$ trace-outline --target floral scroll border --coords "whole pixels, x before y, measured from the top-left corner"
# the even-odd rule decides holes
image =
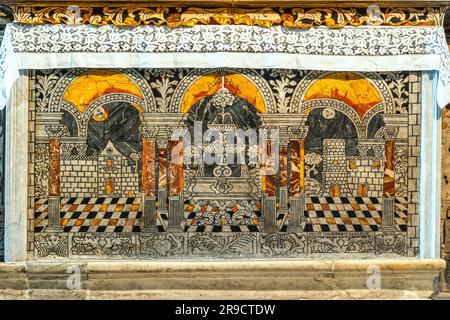
[[[58,258],[97,259],[138,259],[143,260],[201,258],[225,259],[292,258],[309,258],[324,255],[367,257],[375,257],[380,255],[407,256],[407,236],[404,232],[388,231],[384,232],[354,232],[333,234],[317,232],[307,233],[159,233],[142,233],[138,234],[128,233],[45,233],[36,235],[34,241],[34,259]]]
[[[11,6],[15,22],[30,24],[88,24],[98,26],[112,24],[117,26],[164,25],[171,27],[217,24],[224,25],[245,25],[271,27],[277,25],[294,28],[307,28],[315,26],[327,26],[331,28],[341,28],[347,26],[377,25],[392,26],[437,26],[442,25],[445,9],[441,8],[383,8],[376,12],[365,9],[355,8],[229,8],[208,8],[190,7],[186,8],[164,7],[103,7],[85,6],[79,7],[73,6],[67,7],[59,6],[49,7],[27,6]]]

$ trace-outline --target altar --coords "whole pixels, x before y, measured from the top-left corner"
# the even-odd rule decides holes
[[[0,102],[5,119],[4,258],[7,263],[37,266],[50,264],[59,277],[63,265],[82,264],[84,274],[105,274],[109,260],[121,280],[121,266],[128,265],[130,272],[145,272],[146,290],[159,290],[150,274],[168,268],[178,274],[199,268],[198,259],[223,275],[252,263],[264,275],[270,263],[278,264],[282,273],[296,266],[299,277],[313,277],[315,262],[323,274],[349,271],[352,259],[360,260],[358,273],[379,264],[397,276],[401,261],[409,261],[409,272],[424,271],[422,280],[414,278],[409,284],[422,296],[432,295],[433,282],[445,265],[440,258],[440,112],[450,101],[450,59],[443,24],[447,8],[416,3],[409,8],[376,7],[359,4],[355,8],[302,6],[300,2],[291,8],[268,5],[211,7],[179,4],[131,6],[84,3],[74,5],[18,3],[10,1],[1,8],[7,22],[0,52]],[[405,291],[392,281],[385,288]],[[298,285],[298,291],[312,289]],[[282,289],[289,285],[280,279]],[[342,287],[351,288],[351,280]]]

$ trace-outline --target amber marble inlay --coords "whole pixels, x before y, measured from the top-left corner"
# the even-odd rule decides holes
[[[300,194],[300,162],[299,164],[300,158],[300,146],[299,141],[291,141],[290,146],[290,195],[292,196],[296,196]]]
[[[60,196],[60,139],[49,139],[49,175],[48,179],[49,195],[52,196]]]
[[[142,144],[142,190],[147,197],[154,196],[156,195],[155,166],[156,166],[155,151],[155,141],[153,140],[143,139]]]
[[[280,145],[279,160],[279,186],[282,187],[286,187],[287,185],[287,147],[286,145],[282,145],[281,147]]]
[[[291,141],[290,146],[290,155],[291,159],[290,160],[291,164],[290,173],[290,196],[297,196],[304,192],[305,179],[304,160],[304,140],[302,139],[300,140],[295,140]]]
[[[395,140],[389,140],[385,142],[385,164],[384,177],[383,194],[386,196],[395,196],[395,173],[394,166],[395,144]]]
[[[262,167],[263,172],[262,173],[262,188],[264,193],[268,196],[276,196],[276,155],[274,151],[277,149],[273,147],[273,141],[267,140],[264,144],[263,160]]]
[[[169,180],[170,184],[169,187],[169,191],[171,196],[176,196],[180,195],[183,188],[183,146],[182,141],[169,141],[170,160],[169,167],[170,172],[169,173]]]

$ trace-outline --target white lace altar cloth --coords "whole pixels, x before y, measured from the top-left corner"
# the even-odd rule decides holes
[[[195,68],[279,68],[334,71],[438,71],[437,101],[441,108],[450,102],[450,58],[443,27],[347,27],[340,29],[321,27],[305,29],[235,25],[199,25],[192,27],[171,28],[164,26],[119,27],[111,25],[98,27],[87,25],[26,25],[11,22],[6,28],[0,51],[0,108],[5,107],[14,81],[18,78],[20,70],[33,69],[76,68],[174,68],[178,67]]]

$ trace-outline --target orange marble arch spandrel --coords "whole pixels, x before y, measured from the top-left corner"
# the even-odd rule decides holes
[[[224,86],[230,90],[230,92],[244,99],[256,108],[259,113],[264,113],[266,110],[263,96],[256,85],[252,83],[249,79],[242,75],[233,73],[224,75]],[[193,82],[188,88],[184,94],[181,106],[181,112],[188,112],[193,105],[204,97],[212,95],[220,89],[221,85],[221,73],[214,72],[203,76]]]
[[[316,99],[333,99],[341,101],[353,108],[358,114],[361,119],[369,109],[383,101],[381,95],[373,84],[361,75],[349,72],[336,72],[328,74],[314,82],[307,91],[303,99],[305,101]]]
[[[143,100],[143,95],[135,82],[123,74],[112,70],[94,70],[81,75],[71,83],[65,92],[63,98],[75,106],[80,112],[84,112],[91,102],[104,95],[114,93],[124,93],[133,95]],[[139,106],[133,104],[141,113],[142,111]]]

